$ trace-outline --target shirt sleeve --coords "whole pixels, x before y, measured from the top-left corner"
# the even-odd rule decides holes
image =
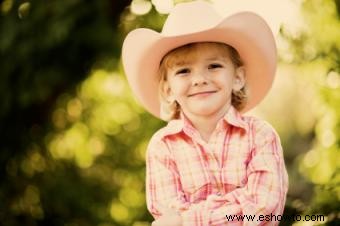
[[[165,142],[155,136],[150,140],[147,150],[146,157],[146,197],[147,207],[149,211],[153,216],[156,219],[162,215],[161,211],[162,207],[172,208],[177,211],[182,211],[188,209],[189,205],[185,198],[181,184],[179,174],[175,163],[167,146]]]
[[[247,176],[248,180],[245,186],[234,190],[227,194],[220,196],[212,194],[204,201],[195,206],[195,205],[190,206],[189,209],[182,211],[183,226],[196,225],[208,226],[221,225],[278,225],[279,222],[272,222],[276,219],[271,217],[269,221],[258,221],[260,215],[266,216],[270,216],[282,214],[284,208],[288,184],[288,178],[283,158],[282,149],[278,135],[270,125],[265,124],[255,131],[255,138],[254,147],[252,151],[252,157],[247,166]],[[246,217],[255,216],[254,221]],[[237,219],[237,217],[244,216],[243,220]],[[226,216],[235,216],[233,220]]]

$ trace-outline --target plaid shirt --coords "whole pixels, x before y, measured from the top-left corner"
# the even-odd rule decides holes
[[[186,118],[170,121],[167,126],[155,133],[151,139],[147,151],[147,165],[146,183],[147,205],[149,211],[156,219],[162,215],[160,206],[169,207],[179,212],[182,217],[183,226],[240,225],[276,225],[280,222],[260,221],[246,221],[228,220],[227,215],[261,215],[282,214],[284,207],[288,185],[288,179],[279,138],[274,129],[267,123],[253,117],[241,116],[232,106],[221,121],[220,120],[208,143],[202,140],[198,132]]]

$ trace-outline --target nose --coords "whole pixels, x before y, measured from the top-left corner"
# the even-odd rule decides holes
[[[207,79],[204,73],[202,72],[198,72],[193,75],[195,76],[192,76],[192,83],[194,86],[198,86],[203,84],[207,84]]]

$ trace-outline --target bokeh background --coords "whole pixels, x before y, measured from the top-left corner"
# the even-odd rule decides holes
[[[109,226],[122,225],[143,226],[150,225],[152,218],[147,211],[145,201],[145,149],[152,134],[165,124],[144,111],[134,98],[126,82],[120,59],[122,41],[129,31],[138,27],[148,27],[160,31],[169,10],[181,0],[111,0],[91,1],[71,0],[65,1],[47,0],[0,0],[0,218],[0,226]],[[290,0],[280,1],[250,0],[246,1],[220,0],[212,1],[220,9],[242,8],[252,5],[272,23],[279,50],[279,64],[275,83],[269,95],[257,109],[250,113],[269,121],[277,130],[281,137],[290,178],[290,185],[284,214],[323,214],[326,220],[322,222],[281,222],[281,225],[309,226],[314,225],[340,225],[340,18],[340,0]],[[283,2],[289,5],[280,6]]]

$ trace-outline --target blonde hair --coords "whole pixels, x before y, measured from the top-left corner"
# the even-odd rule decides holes
[[[192,51],[201,43],[191,43],[172,50],[164,56],[160,64],[159,71],[160,78],[159,85],[159,96],[161,109],[160,110],[160,115],[162,119],[168,121],[172,119],[178,119],[180,116],[180,105],[174,100],[168,100],[164,90],[165,83],[167,82],[167,69],[175,65],[180,60],[185,62],[188,58],[192,57]],[[223,43],[211,42],[206,42],[215,45],[220,49],[222,54],[230,58],[233,64],[237,68],[243,66],[243,63],[237,50],[231,46]],[[247,91],[245,85],[240,91],[233,91],[231,103],[237,110],[241,110],[245,107],[247,99]]]

